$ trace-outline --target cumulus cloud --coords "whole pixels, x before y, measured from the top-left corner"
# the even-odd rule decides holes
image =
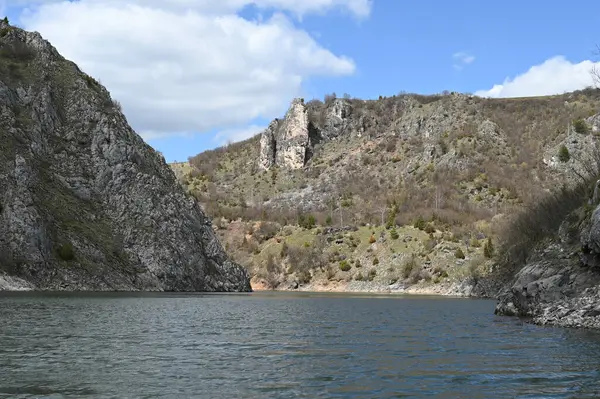
[[[470,64],[475,61],[475,56],[472,55],[466,52],[455,52],[452,57],[454,61],[453,67],[457,70],[462,70],[466,65]]]
[[[354,61],[342,55],[337,55],[322,46],[309,34],[296,26],[288,13],[299,16],[309,13],[319,13],[338,8],[359,17],[367,17],[371,8],[371,0],[229,0],[210,1],[190,0],[83,0],[75,1],[43,0],[18,0],[24,8],[19,20],[26,29],[39,31],[66,57],[76,62],[85,71],[100,80],[123,105],[123,109],[133,127],[147,139],[219,129],[229,131],[257,118],[269,119],[283,112],[291,98],[301,94],[303,82],[311,76],[339,76],[352,74],[355,69]],[[260,9],[273,11],[270,17],[258,20],[243,19],[237,12],[250,5]]]
[[[562,56],[557,56],[547,60],[541,64],[533,66],[527,71],[513,78],[506,78],[502,84],[495,84],[491,89],[477,91],[475,95],[483,97],[518,97],[537,96],[557,94],[582,89],[593,85],[594,83],[591,72],[594,67],[600,67],[600,62],[594,62],[587,60],[577,63],[572,63]]]

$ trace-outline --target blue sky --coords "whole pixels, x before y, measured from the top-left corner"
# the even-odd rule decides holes
[[[283,0],[256,6],[251,4],[239,9],[198,9],[191,12],[212,17],[200,20],[208,23],[224,16],[241,17],[260,26],[281,14],[287,16],[277,22],[277,26],[289,26],[270,47],[284,46],[289,37],[294,37],[299,48],[309,40],[296,35],[309,34],[315,46],[309,47],[302,68],[294,69],[300,55],[288,54],[290,62],[268,71],[270,63],[259,60],[258,55],[275,59],[277,52],[270,53],[268,49],[255,51],[256,43],[244,46],[253,50],[230,62],[247,64],[250,70],[254,62],[268,74],[281,72],[280,80],[236,74],[236,88],[218,87],[197,106],[199,118],[215,120],[209,124],[195,119],[193,105],[183,116],[181,109],[203,95],[207,82],[201,79],[229,79],[227,75],[215,75],[209,70],[186,85],[173,94],[173,110],[143,103],[142,98],[159,98],[161,89],[146,95],[147,85],[129,85],[133,78],[119,80],[116,75],[127,76],[112,65],[100,64],[74,39],[61,36],[60,29],[73,20],[57,21],[55,16],[85,11],[69,4],[59,8],[61,2],[52,0],[25,3],[29,10],[25,15],[21,6],[8,9],[10,18],[29,28],[38,30],[62,52],[99,78],[123,104],[125,113],[132,124],[154,148],[163,152],[168,161],[182,160],[203,150],[216,147],[228,139],[237,140],[260,130],[274,117],[283,115],[292,97],[321,98],[327,93],[348,94],[361,98],[375,98],[401,92],[434,93],[446,90],[497,96],[541,95],[578,89],[589,85],[589,70],[600,35],[597,28],[600,2],[588,0],[562,2],[505,0],[501,2],[467,0],[455,1],[424,0],[407,2],[394,0],[349,0],[352,4],[369,7],[367,12],[344,6],[317,7],[299,14],[297,7]],[[216,34],[212,30],[193,31],[209,55],[180,63],[183,76],[208,60],[227,60],[234,48],[229,29],[219,25],[219,29],[225,29],[229,41],[222,54],[216,49],[207,49]],[[164,14],[183,12],[158,4],[154,9]],[[247,81],[255,85],[238,94],[238,87]],[[165,123],[145,123],[163,113]],[[89,32],[92,41],[103,38],[104,32]],[[244,113],[240,107],[255,107],[257,111]],[[312,65],[309,59],[320,59],[319,65]],[[188,117],[190,124],[177,125]],[[328,52],[331,57],[318,53],[321,49]],[[260,85],[270,84],[263,92]],[[158,86],[161,80],[154,71]],[[136,12],[140,19],[146,14]]]

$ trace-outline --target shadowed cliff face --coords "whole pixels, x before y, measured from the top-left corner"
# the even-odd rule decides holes
[[[14,284],[0,284],[0,288],[14,287],[19,280],[24,285],[40,289],[246,291],[251,289],[246,271],[229,259],[212,230],[211,223],[195,200],[181,189],[163,158],[143,141],[129,126],[119,107],[103,86],[65,59],[37,33],[25,32],[0,21],[0,281],[9,274]]]

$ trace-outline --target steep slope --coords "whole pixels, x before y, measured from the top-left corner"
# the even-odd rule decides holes
[[[162,157],[144,142],[129,126],[118,104],[98,82],[84,73],[73,63],[65,59],[40,35],[9,26],[5,20],[0,22],[0,289],[24,285],[38,289],[99,290],[248,291],[250,287],[247,272],[229,259],[211,228],[211,223],[194,199],[183,191]]]
[[[487,99],[456,93],[428,96],[404,94],[372,101],[326,96],[325,101],[294,99],[284,118],[274,120],[263,133],[248,140],[190,157],[187,167],[177,166],[183,186],[197,197],[216,220],[216,229],[233,256],[248,268],[256,283],[272,287],[319,288],[314,284],[342,289],[377,284],[384,289],[415,284],[458,285],[469,279],[471,287],[492,269],[492,258],[505,222],[526,205],[531,205],[563,185],[576,185],[592,160],[599,133],[600,90],[588,89],[563,95],[533,98]],[[313,258],[312,262],[300,262],[298,254]]]
[[[537,324],[549,324],[570,327],[600,328],[600,201],[598,188],[600,183],[598,169],[595,174],[590,176],[577,187],[547,198],[522,212],[507,230],[505,243],[502,247],[503,252],[496,266],[498,277],[506,276],[505,285],[500,293],[496,314],[529,317]]]

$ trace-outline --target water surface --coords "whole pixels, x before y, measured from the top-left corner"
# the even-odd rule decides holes
[[[600,396],[600,332],[537,327],[517,319],[493,316],[494,301],[425,297],[268,293],[222,295],[192,294],[64,294],[8,293],[0,295],[0,398],[304,398],[402,398],[407,397],[460,398],[590,398]]]

